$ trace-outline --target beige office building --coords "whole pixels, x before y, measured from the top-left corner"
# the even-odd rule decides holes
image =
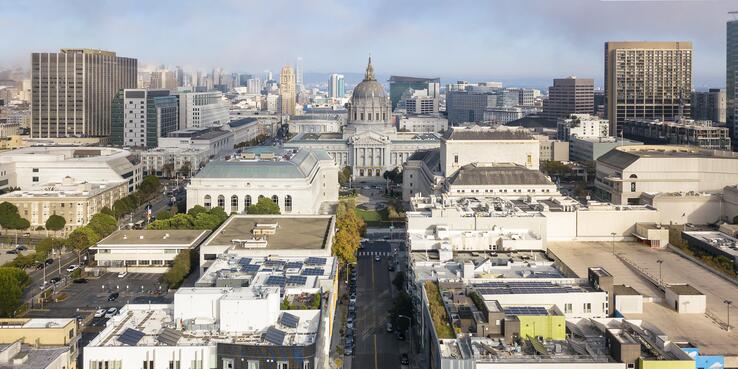
[[[680,115],[690,117],[692,82],[692,59],[693,55],[692,42],[605,42],[605,102],[611,135],[619,135],[622,130],[622,125],[625,120],[642,118],[672,120],[677,120]]]
[[[287,65],[281,69],[280,76],[279,95],[280,93],[280,113],[283,115],[295,115],[296,95],[296,90],[295,73],[292,67]]]
[[[32,93],[31,112],[31,138],[102,137],[110,135],[111,127],[111,107],[113,98],[119,89],[136,88],[137,80],[137,59],[119,57],[113,52],[89,49],[62,49],[57,53],[31,53],[31,89]]]

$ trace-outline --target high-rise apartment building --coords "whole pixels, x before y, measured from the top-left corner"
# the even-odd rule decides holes
[[[428,91],[427,95],[431,97],[438,98],[440,95],[440,78],[425,78],[396,76],[391,76],[389,80],[390,90],[390,98],[393,110],[396,108],[399,101],[402,96],[408,89],[417,90],[426,90]]]
[[[329,82],[329,96],[332,98],[341,98],[345,96],[345,80],[344,75],[340,74],[331,74]]]
[[[449,124],[454,124],[468,122],[482,122],[484,119],[484,112],[487,108],[498,107],[498,95],[493,92],[480,92],[452,90],[446,92],[446,108]]]
[[[258,78],[252,78],[247,81],[247,90],[249,94],[261,94],[262,88],[263,90],[263,85],[262,81]]]
[[[125,89],[119,91],[113,100],[112,107],[112,118],[111,141],[114,145],[129,147],[139,147],[154,148],[158,146],[158,137],[166,137],[171,132],[178,130],[178,104],[177,97],[171,94],[168,89]]]
[[[57,53],[32,53],[31,58],[31,137],[39,138],[86,137],[100,137],[109,136],[111,129],[111,106],[113,98],[120,89],[137,87],[137,60],[133,58],[119,57],[113,52],[90,49],[62,49]]]
[[[592,114],[594,111],[594,83],[593,79],[570,76],[566,78],[554,79],[553,86],[549,87],[549,92],[548,99],[544,100],[542,116],[551,119],[567,118],[572,114]]]
[[[605,84],[607,117],[610,122],[610,135],[620,135],[624,120],[644,118],[648,119],[679,120],[680,116],[689,117],[692,85],[692,61],[693,53],[692,42],[605,42]]]
[[[151,73],[150,89],[166,89],[173,92],[177,90],[178,82],[176,73],[172,71],[164,69],[155,71]]]
[[[295,67],[295,77],[296,91],[301,92],[304,88],[304,78],[303,73],[304,75],[303,64],[303,58],[299,56],[296,60]]]
[[[727,124],[730,130],[734,150],[738,148],[738,129],[736,129],[737,119],[736,109],[738,109],[738,105],[736,101],[736,89],[738,85],[736,81],[738,78],[738,55],[738,18],[727,22],[726,27],[726,116]]]
[[[296,95],[296,88],[295,73],[291,66],[287,65],[281,69],[280,76],[279,92],[280,98],[280,113],[283,115],[295,115]]]
[[[719,124],[726,124],[726,94],[725,90],[719,89],[709,89],[709,91],[695,92],[692,93],[692,117],[696,120],[709,120]]]
[[[223,93],[216,91],[210,91],[208,92],[195,92],[181,93],[177,94],[179,106],[179,129],[199,128],[203,128],[215,126],[221,126],[227,124],[229,120],[229,114],[227,105],[223,102]]]

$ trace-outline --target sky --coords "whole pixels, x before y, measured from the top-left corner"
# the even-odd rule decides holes
[[[29,69],[31,52],[53,52],[61,48],[96,48],[114,51],[119,55],[138,58],[140,66],[163,64],[207,71],[216,67],[235,72],[261,72],[268,69],[277,72],[281,66],[302,57],[305,72],[324,73],[362,72],[370,53],[378,75],[400,75],[440,77],[444,80],[501,81],[509,85],[536,87],[550,83],[550,79],[572,75],[594,79],[602,85],[604,42],[632,40],[670,41],[692,41],[694,45],[694,88],[723,87],[725,83],[725,23],[731,16],[726,12],[738,9],[738,0],[635,1],[631,0],[423,0],[264,0],[0,0],[0,68],[20,66]]]

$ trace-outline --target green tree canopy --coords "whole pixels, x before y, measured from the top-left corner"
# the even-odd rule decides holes
[[[64,229],[64,228],[66,224],[66,220],[64,217],[54,214],[53,214],[46,220],[45,225],[46,230],[57,231]]]
[[[150,195],[156,194],[161,188],[161,184],[159,178],[152,175],[150,175],[145,177],[142,181],[141,185],[139,187],[139,191],[145,194]]]
[[[91,228],[84,226],[86,227],[80,227],[76,229],[71,233],[67,239],[67,247],[75,250],[79,253],[100,240],[100,236]]]
[[[118,229],[118,225],[117,221],[114,217],[107,214],[99,213],[93,216],[87,226],[87,227],[92,229],[100,238],[105,237],[109,235]]]
[[[7,229],[24,230],[30,228],[30,222],[19,215],[18,210],[16,206],[8,202],[2,202],[0,205],[0,227]]]
[[[247,214],[277,215],[281,213],[278,205],[270,199],[266,197],[261,197],[256,204],[253,204],[247,207]]]
[[[158,212],[157,211],[156,218],[158,220],[163,220],[168,219],[172,217],[172,215],[170,211],[165,209],[163,209]]]
[[[110,215],[110,216],[115,218],[116,216],[115,212],[110,208],[108,207],[103,207],[100,211],[101,214],[105,214]]]
[[[0,267],[0,316],[7,317],[11,317],[20,306],[23,288],[28,282],[28,276],[22,269],[11,267]]]
[[[187,211],[187,214],[193,217],[193,218],[197,216],[198,214],[203,213],[207,213],[208,211],[206,208],[200,205],[196,205]]]

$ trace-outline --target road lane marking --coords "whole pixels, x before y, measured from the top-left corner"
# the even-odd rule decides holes
[[[374,266],[374,262],[371,263],[372,279],[372,289],[376,288],[375,287],[375,279]]]
[[[373,339],[374,347],[374,368],[377,369],[378,369],[377,352],[377,347],[376,334],[373,336],[374,340]]]

